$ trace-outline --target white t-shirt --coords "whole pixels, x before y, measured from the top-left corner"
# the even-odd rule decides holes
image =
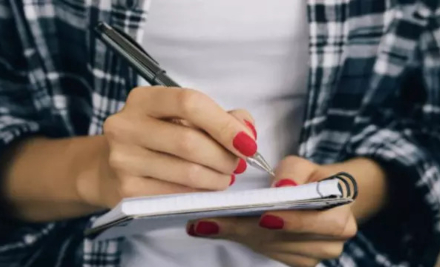
[[[306,98],[308,66],[308,26],[306,16],[306,0],[154,0],[151,5],[142,44],[151,55],[155,58],[174,80],[185,87],[197,89],[207,94],[226,109],[245,108],[255,117],[258,134],[259,151],[266,157],[270,164],[275,165],[286,155],[296,154]],[[185,224],[178,228],[144,233],[127,239],[123,244],[122,266],[133,267],[188,267],[218,267],[223,266],[276,267],[284,265],[259,255],[240,245],[227,241],[192,238],[185,233]],[[237,190],[269,186],[268,175],[249,166],[245,173],[237,176],[236,183],[228,190]]]

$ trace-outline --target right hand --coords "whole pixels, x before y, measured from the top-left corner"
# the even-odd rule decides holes
[[[254,154],[257,148],[252,130],[246,126],[244,119],[253,123],[252,118],[246,111],[226,112],[210,98],[195,90],[154,86],[156,87],[139,87],[132,90],[127,99],[125,107],[119,112],[109,117],[104,124],[104,133],[107,148],[104,152],[99,177],[85,197],[88,204],[109,208],[117,204],[122,198],[130,197],[226,189],[235,179],[233,174],[239,165],[247,164],[242,159]],[[176,119],[183,123],[175,123]]]

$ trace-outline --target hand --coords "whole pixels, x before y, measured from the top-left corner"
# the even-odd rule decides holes
[[[203,238],[226,239],[240,243],[263,255],[291,266],[316,266],[321,260],[336,258],[341,254],[345,241],[354,236],[357,230],[357,225],[349,205],[322,211],[270,211],[257,218],[219,218],[205,219],[188,223],[187,230],[190,235]],[[282,161],[276,171],[276,178],[273,186],[293,186],[326,178],[333,174],[329,170],[298,157],[289,157]]]
[[[252,122],[250,115],[244,111],[226,112],[207,96],[194,90],[162,87],[140,87],[132,90],[128,97],[125,107],[118,113],[109,117],[104,123],[104,134],[107,141],[106,148],[103,152],[98,181],[82,181],[79,192],[86,202],[95,206],[112,207],[125,197],[178,193],[208,190],[224,190],[235,180],[234,172],[243,172],[247,162],[238,159],[253,155],[257,149],[252,129],[246,126],[245,120]]]

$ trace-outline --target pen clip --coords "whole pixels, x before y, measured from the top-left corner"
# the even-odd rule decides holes
[[[159,63],[137,42],[129,35],[123,31],[118,29],[119,28],[112,27],[112,30],[118,34],[126,40],[132,45],[136,48],[147,57],[153,61],[158,67],[159,65]],[[99,22],[99,24],[95,27],[95,31],[100,32],[98,31],[102,31],[102,29],[105,29],[109,27],[103,22]]]

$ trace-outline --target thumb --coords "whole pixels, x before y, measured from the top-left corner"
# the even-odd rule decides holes
[[[295,156],[290,156],[283,159],[277,167],[275,171],[275,177],[271,187],[294,186],[307,183],[315,174],[319,169],[320,165],[314,163],[303,158]]]
[[[245,125],[251,130],[253,134],[255,139],[257,139],[257,134],[255,124],[255,122],[253,118],[249,112],[243,109],[235,109],[227,112],[234,117],[239,121]]]

